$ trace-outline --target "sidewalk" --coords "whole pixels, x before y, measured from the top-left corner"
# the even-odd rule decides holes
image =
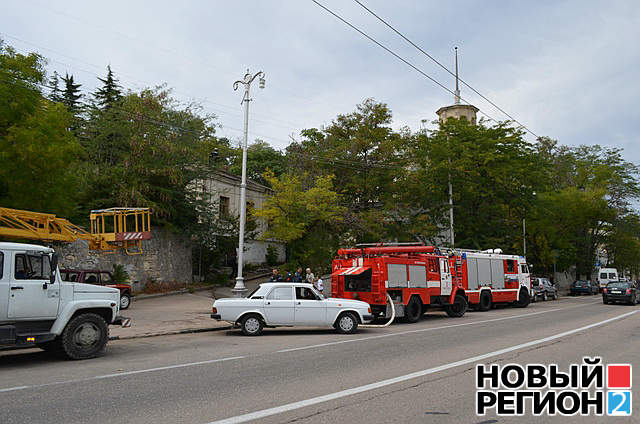
[[[231,328],[228,323],[214,320],[210,317],[213,299],[210,291],[202,291],[196,294],[187,293],[146,299],[134,302],[129,309],[122,311],[122,315],[132,319],[132,325],[128,328],[110,326],[110,339],[125,339],[163,335],[220,330]]]

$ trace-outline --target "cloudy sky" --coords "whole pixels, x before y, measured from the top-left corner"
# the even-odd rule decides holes
[[[266,72],[267,89],[252,86],[250,138],[262,138],[277,148],[284,148],[304,128],[326,125],[339,113],[349,113],[368,96],[388,104],[394,113],[394,127],[420,128],[422,119],[435,120],[435,110],[454,101],[451,95],[308,0],[268,1],[84,1],[4,0],[0,23],[0,38],[22,52],[37,51],[49,59],[49,71],[70,72],[90,92],[109,63],[124,87],[134,89],[167,83],[180,101],[195,100],[218,117],[219,134],[239,141],[242,125],[241,93],[233,91],[232,83],[243,76],[247,68]],[[564,144],[599,144],[622,147],[628,160],[640,163],[640,127],[638,70],[640,66],[640,1],[403,1],[361,0],[366,5],[449,68],[453,67],[453,47],[459,46],[461,75],[468,83],[538,135],[550,136]],[[318,0],[447,87],[453,88],[454,79],[351,0]],[[504,121],[507,117],[463,86],[461,96],[494,118]]]

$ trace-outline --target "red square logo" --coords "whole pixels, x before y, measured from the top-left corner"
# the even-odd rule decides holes
[[[607,387],[610,389],[624,389],[631,388],[631,364],[608,364],[607,367]]]

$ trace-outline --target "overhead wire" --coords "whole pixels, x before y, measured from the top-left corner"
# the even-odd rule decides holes
[[[315,4],[360,34],[376,45],[426,78],[444,90],[457,97],[466,104],[471,105],[471,103],[451,90],[419,68],[380,42],[333,11],[316,0],[310,0]],[[495,122],[499,122],[482,109],[478,108],[478,110],[490,120]]]
[[[369,8],[359,0],[353,0],[359,5],[385,25],[393,31],[399,36],[415,48],[434,62],[451,75],[455,77],[467,87],[479,96],[520,126],[528,132],[537,138],[539,138],[539,136],[495,103],[482,94],[464,80],[450,70],[439,61],[415,43]]]

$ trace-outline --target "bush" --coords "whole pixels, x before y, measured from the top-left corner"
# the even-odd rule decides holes
[[[276,247],[271,245],[267,247],[265,259],[267,263],[269,266],[273,266],[277,264],[278,262],[278,252]]]
[[[129,274],[128,273],[125,269],[123,265],[119,264],[113,264],[113,271],[112,276],[114,281],[119,282],[129,282],[130,278]]]

